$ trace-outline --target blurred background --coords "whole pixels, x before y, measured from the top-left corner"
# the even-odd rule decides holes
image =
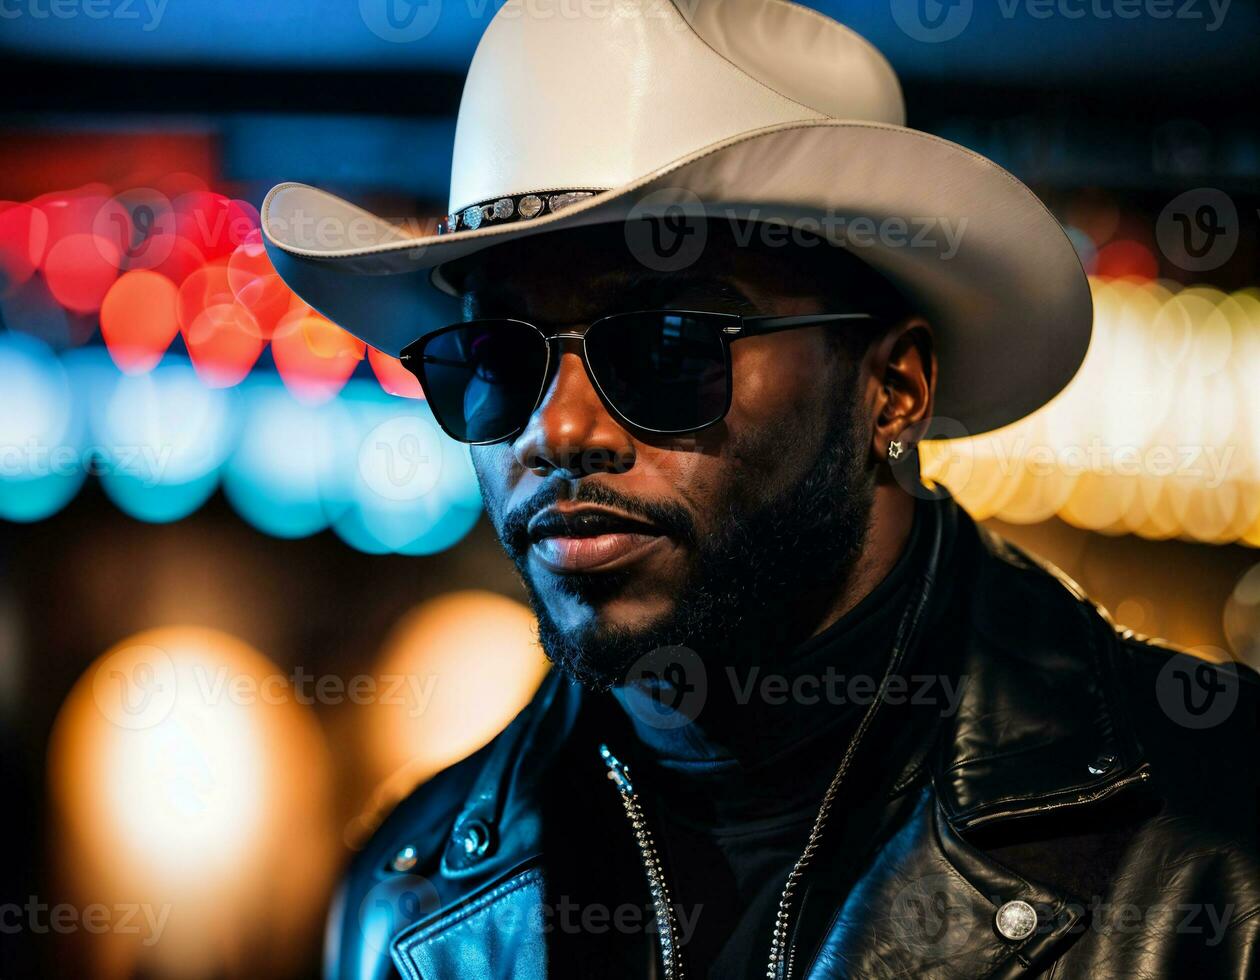
[[[483,518],[466,450],[439,435],[409,375],[298,302],[273,274],[257,237],[257,208],[269,186],[286,179],[319,184],[385,215],[442,214],[461,78],[496,3],[489,0],[274,0],[266,5],[180,0],[2,0],[0,23],[0,717],[7,796],[0,917],[0,975],[173,978],[316,977],[322,919],[338,870],[398,797],[489,739],[528,698],[545,670],[521,591]],[[1097,304],[1096,337],[1081,375],[1056,403],[1008,431],[924,450],[925,476],[946,484],[975,516],[1059,565],[1125,625],[1219,659],[1260,660],[1260,136],[1255,125],[1259,14],[1244,0],[1011,0],[1002,3],[857,1],[812,4],[859,30],[885,52],[903,79],[911,124],[985,153],[1033,186],[1064,224],[1091,276]],[[582,0],[535,0],[563,15]]]

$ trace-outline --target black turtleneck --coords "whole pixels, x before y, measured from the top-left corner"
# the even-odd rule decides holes
[[[804,847],[824,793],[883,675],[903,612],[918,588],[918,574],[932,545],[929,525],[940,518],[932,502],[921,501],[901,557],[883,581],[837,622],[800,645],[745,668],[707,667],[705,703],[694,720],[662,723],[659,699],[649,706],[641,700],[653,696],[635,687],[614,691],[638,737],[639,785],[659,826],[665,864],[676,905],[681,905],[682,954],[689,976],[731,978],[764,976],[780,894],[788,875]]]

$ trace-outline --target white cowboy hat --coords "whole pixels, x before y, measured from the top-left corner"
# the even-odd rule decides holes
[[[898,80],[883,56],[853,31],[809,8],[781,0],[601,0],[572,6],[511,1],[497,11],[476,49],[462,97],[455,139],[449,210],[436,235],[377,217],[323,190],[290,182],[271,189],[260,212],[267,249],[278,272],[302,299],[362,340],[392,355],[424,333],[460,319],[459,305],[439,266],[508,239],[680,209],[744,221],[783,221],[844,245],[891,281],[935,326],[940,366],[935,415],[974,435],[1015,421],[1047,402],[1075,376],[1091,334],[1092,299],[1079,259],[1060,225],[1029,188],[991,161],[954,143],[904,127],[904,105]]]

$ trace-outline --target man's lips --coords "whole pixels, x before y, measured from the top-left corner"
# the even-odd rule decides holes
[[[546,567],[558,573],[586,572],[619,568],[635,560],[651,548],[667,540],[661,530],[648,522],[602,507],[559,508],[552,507],[539,512],[529,523],[530,552]]]

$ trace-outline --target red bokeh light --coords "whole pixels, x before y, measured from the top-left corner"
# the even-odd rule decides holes
[[[1095,274],[1104,277],[1136,277],[1144,279],[1153,279],[1158,276],[1159,263],[1152,251],[1146,246],[1136,241],[1121,239],[1109,243],[1099,250],[1095,266]]]
[[[0,207],[0,290],[7,290],[25,283],[33,273],[46,249],[48,223],[46,215],[40,210],[25,204],[4,202]]]
[[[177,285],[181,285],[186,278],[205,264],[205,258],[192,242],[173,233],[157,233],[133,248],[133,254],[124,260],[124,269],[145,269],[160,273]]]
[[[112,198],[108,189],[101,185],[90,185],[73,191],[44,195],[30,202],[45,215],[48,225],[46,240],[47,246],[37,261],[43,268],[58,243],[73,236],[92,235],[111,244],[119,256],[125,255],[130,248],[134,231],[130,214],[126,208]]]
[[[121,260],[120,250],[111,240],[90,234],[73,234],[59,240],[50,247],[44,261],[44,274],[50,291],[56,300],[67,309],[75,312],[86,313],[98,310],[105,295],[117,277]]]
[[[196,191],[181,195],[174,200],[175,223],[178,234],[192,242],[208,260],[226,257],[246,239],[250,232],[258,226],[259,218],[257,209],[247,202],[229,199],[224,195],[206,191]]]

